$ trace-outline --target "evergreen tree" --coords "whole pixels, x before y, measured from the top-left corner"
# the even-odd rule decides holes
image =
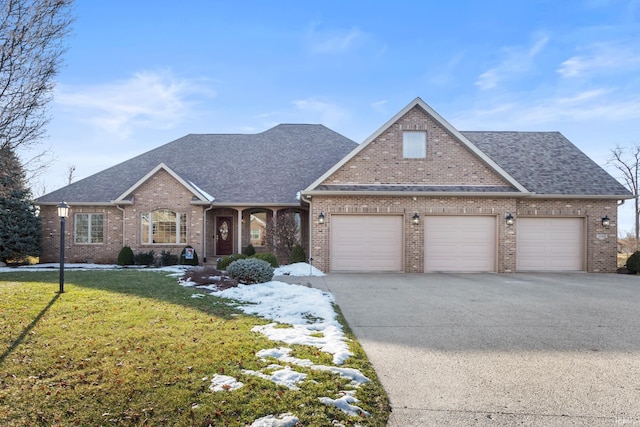
[[[24,262],[27,256],[39,256],[41,233],[40,220],[29,190],[25,185],[24,174],[20,161],[10,147],[0,148],[0,262]]]

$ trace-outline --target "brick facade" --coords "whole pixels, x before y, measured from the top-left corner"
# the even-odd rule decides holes
[[[331,227],[331,218],[333,214],[352,214],[367,215],[400,214],[404,216],[403,224],[404,252],[404,272],[411,273],[424,272],[424,258],[425,242],[424,217],[431,215],[490,215],[495,217],[497,226],[496,271],[503,273],[516,271],[517,222],[520,217],[584,218],[586,226],[585,235],[585,270],[591,272],[614,272],[616,268],[616,240],[617,206],[616,201],[496,198],[468,197],[420,197],[330,196],[325,197],[313,196],[311,216],[314,220],[312,235],[311,255],[314,259],[314,265],[323,271],[330,271],[331,245],[330,239]],[[510,226],[506,224],[505,217],[510,213],[514,214],[516,223]],[[606,215],[612,220],[609,228],[602,226],[601,219]],[[417,226],[412,223],[412,216],[416,211],[422,219]],[[325,224],[317,224],[317,218],[321,211],[325,216]]]
[[[584,270],[591,272],[612,272],[616,270],[617,200],[579,199],[544,199],[522,194],[512,196],[492,197],[470,192],[468,196],[439,196],[433,193],[422,195],[416,193],[378,196],[371,194],[340,196],[338,191],[325,196],[319,191],[312,195],[312,243],[310,249],[315,265],[322,270],[331,272],[331,215],[336,214],[362,214],[366,215],[403,214],[403,236],[404,242],[403,271],[416,273],[424,271],[425,237],[424,220],[417,226],[412,223],[412,215],[417,212],[421,218],[431,215],[490,215],[496,217],[496,272],[516,272],[517,250],[517,222],[519,217],[583,218],[585,225]],[[514,187],[507,180],[455,136],[439,121],[418,106],[414,106],[383,131],[323,181],[320,185],[407,185],[448,186],[452,185]],[[425,159],[403,159],[403,131],[424,130],[427,134],[427,150]],[[510,213],[516,217],[516,225],[507,225],[504,218]],[[602,227],[601,220],[606,214],[611,220],[611,227]],[[317,219],[321,211],[325,216],[325,224],[318,224]]]

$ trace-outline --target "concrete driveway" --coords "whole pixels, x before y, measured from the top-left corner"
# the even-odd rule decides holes
[[[577,426],[640,425],[640,276],[584,274],[332,274],[322,278],[307,278],[314,286],[332,292],[346,319],[365,350],[389,395],[393,410],[388,426],[480,425]]]

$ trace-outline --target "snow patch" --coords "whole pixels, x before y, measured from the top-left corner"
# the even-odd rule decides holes
[[[213,392],[230,391],[235,390],[240,388],[244,385],[242,382],[238,382],[235,378],[229,376],[221,375],[216,374],[211,381],[210,390],[215,391]]]
[[[290,413],[285,413],[277,416],[271,415],[257,419],[251,425],[251,427],[294,427],[299,423],[299,419]]]

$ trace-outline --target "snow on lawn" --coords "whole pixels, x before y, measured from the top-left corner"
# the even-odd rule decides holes
[[[244,385],[242,382],[238,382],[235,378],[229,376],[221,375],[216,374],[211,381],[210,389],[215,392],[228,391],[235,390],[240,388]]]
[[[294,427],[298,425],[299,419],[290,413],[285,413],[278,416],[270,415],[256,420],[252,423],[250,427]]]
[[[275,269],[274,274],[276,276],[282,276],[286,275],[295,276],[326,276],[323,272],[307,263],[295,263],[293,264],[281,266]]]

